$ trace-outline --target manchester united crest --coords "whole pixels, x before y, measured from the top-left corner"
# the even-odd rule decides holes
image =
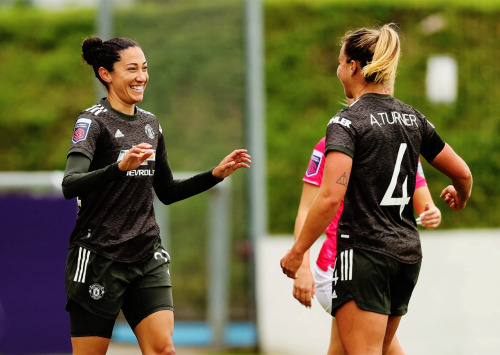
[[[102,298],[105,292],[104,289],[104,287],[96,283],[94,283],[89,287],[89,291],[91,298],[95,299],[93,300],[98,300]]]
[[[145,127],[145,132],[147,136],[151,139],[154,139],[155,135],[154,131],[150,124],[147,124]]]

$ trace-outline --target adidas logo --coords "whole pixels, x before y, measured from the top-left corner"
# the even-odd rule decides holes
[[[115,134],[115,138],[125,137],[124,136],[124,134],[118,129]]]

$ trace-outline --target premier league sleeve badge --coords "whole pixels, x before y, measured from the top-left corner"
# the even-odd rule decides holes
[[[323,154],[320,152],[316,150],[314,150],[312,155],[306,172],[306,176],[309,177],[316,175],[318,172],[323,158]]]
[[[78,143],[78,142],[86,140],[92,121],[91,119],[85,118],[79,118],[76,122],[74,129],[72,140],[73,143]]]

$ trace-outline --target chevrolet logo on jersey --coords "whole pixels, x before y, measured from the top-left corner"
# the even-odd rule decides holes
[[[154,170],[148,169],[136,169],[138,170],[133,170],[127,171],[127,176],[153,176],[154,174]],[[149,161],[155,161],[156,151],[153,149],[147,149],[146,152],[153,152],[153,154],[142,163],[141,162],[141,166],[147,166]],[[121,161],[124,157],[129,151],[130,150],[121,150],[119,156],[117,160],[117,162]]]
[[[146,165],[148,165],[148,161],[155,161],[155,159],[156,153],[154,149],[146,149],[146,152],[153,152],[153,154],[142,163],[141,162],[141,166]],[[121,151],[117,160],[117,162],[121,161],[124,157],[129,151],[130,150],[121,150]],[[140,154],[143,155],[144,153]]]

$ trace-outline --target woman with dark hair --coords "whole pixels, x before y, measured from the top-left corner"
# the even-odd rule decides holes
[[[155,219],[153,205],[153,190],[161,202],[170,204],[197,194],[209,189],[240,168],[249,168],[251,162],[246,150],[238,149],[229,154],[213,169],[184,180],[174,180],[169,164],[161,127],[154,115],[135,106],[142,100],[149,78],[146,58],[141,48],[132,40],[125,38],[114,38],[104,42],[99,37],[90,37],[82,43],[82,57],[93,69],[95,75],[106,88],[107,96],[97,104],[81,112],[76,121],[62,185],[64,196],[69,199],[77,196],[80,206],[75,227],[70,238],[66,270],[67,309],[70,315],[73,354],[106,354],[115,321],[120,309],[135,333],[143,354],[176,354],[172,338],[174,324],[173,303],[169,270],[170,256],[160,243],[160,231]]]
[[[378,29],[360,29],[346,34],[342,40],[337,74],[343,85],[346,97],[353,100],[352,104],[335,115],[327,125],[325,148],[326,158],[322,183],[308,213],[298,237],[292,247],[280,261],[281,268],[288,277],[295,278],[305,253],[333,219],[344,197],[344,208],[337,227],[337,254],[333,274],[331,312],[336,318],[340,338],[346,354],[386,354],[402,317],[406,313],[409,301],[418,278],[422,256],[420,240],[411,202],[415,187],[418,161],[420,154],[435,168],[451,178],[451,184],[442,191],[441,196],[451,209],[457,211],[464,208],[471,192],[472,176],[467,164],[436,133],[432,124],[417,110],[384,92],[393,87],[400,54],[399,35],[390,23]]]

